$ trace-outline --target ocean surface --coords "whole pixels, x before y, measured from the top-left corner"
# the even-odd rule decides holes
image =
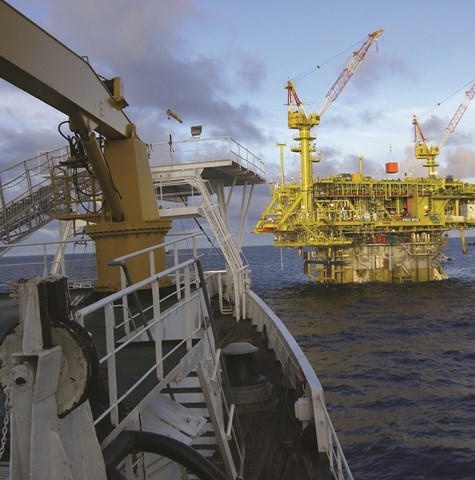
[[[402,284],[318,285],[303,275],[303,263],[294,250],[259,247],[245,249],[246,256],[253,270],[253,288],[282,319],[307,355],[323,386],[327,407],[355,479],[368,480],[410,479],[415,480],[443,479],[450,480],[475,479],[475,246],[469,246],[467,254],[462,254],[460,239],[451,238],[445,252],[451,260],[444,263],[449,280],[420,284]]]
[[[444,263],[449,280],[423,284],[404,284],[318,285],[303,275],[303,263],[294,250],[269,247],[244,247],[245,256],[252,269],[252,287],[282,319],[307,355],[323,386],[328,410],[355,479],[362,480],[428,480],[432,479],[461,480],[475,479],[475,246],[469,246],[467,254],[463,256],[459,239],[451,238],[445,252],[451,260]],[[6,280],[5,272],[14,272],[16,276],[31,276],[31,270],[21,266],[25,259],[7,257],[0,260],[0,264],[9,263],[7,269],[0,270],[0,283]],[[76,267],[85,278],[91,275],[79,261]],[[42,272],[42,258],[37,257],[37,274]],[[221,263],[219,256],[215,256],[217,264]]]

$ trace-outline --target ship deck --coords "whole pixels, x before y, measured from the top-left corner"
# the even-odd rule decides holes
[[[244,475],[245,480],[270,479],[333,479],[326,457],[316,458],[316,444],[303,438],[300,426],[293,415],[296,392],[285,387],[282,383],[280,364],[276,359],[274,352],[266,347],[261,334],[246,320],[237,321],[230,315],[223,315],[215,307],[213,312],[219,344],[222,348],[233,342],[248,341],[258,348],[255,364],[257,373],[266,376],[273,387],[273,395],[277,398],[273,406],[257,411],[239,411],[239,418],[245,442],[246,457]]]
[[[246,341],[259,348],[255,359],[257,373],[265,376],[273,386],[274,403],[256,410],[245,411],[241,408],[238,412],[245,445],[245,464],[243,477],[247,480],[297,478],[303,480],[317,479],[322,480],[333,479],[326,457],[320,459],[316,457],[316,444],[303,438],[300,426],[293,414],[296,392],[283,386],[279,362],[275,358],[274,352],[266,347],[261,336],[247,319],[238,322],[230,315],[220,314],[217,302],[213,302],[213,314],[218,340],[218,345],[222,348],[233,342]],[[18,304],[16,299],[11,298],[6,294],[0,294],[0,339],[18,320]],[[0,464],[0,479],[8,470],[8,463]],[[1,411],[3,418],[3,397]],[[6,455],[1,460],[9,460]],[[219,458],[216,462],[219,468]]]

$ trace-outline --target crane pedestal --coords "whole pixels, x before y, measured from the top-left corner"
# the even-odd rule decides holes
[[[97,277],[95,290],[105,292],[117,291],[121,288],[120,281],[120,272],[118,266],[109,266],[108,263],[111,259],[115,259],[130,253],[163,243],[165,234],[168,232],[170,224],[169,220],[157,220],[159,221],[136,222],[132,223],[126,222],[91,225],[85,226],[85,233],[94,240],[96,247],[96,265]],[[131,278],[134,283],[150,276],[150,263],[146,255],[141,255],[127,260],[126,264]],[[165,248],[162,248],[154,251],[154,258],[155,272],[160,272],[166,268]],[[162,280],[159,287],[166,287],[172,283],[168,280]]]

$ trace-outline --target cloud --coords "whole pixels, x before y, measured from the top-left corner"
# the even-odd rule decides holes
[[[463,148],[456,148],[445,153],[445,165],[441,165],[439,168],[439,175],[442,176],[453,175],[456,177],[467,180],[475,178],[475,152],[473,149]]]
[[[234,57],[238,59],[238,62],[236,72],[237,78],[241,82],[243,89],[247,90],[251,94],[260,88],[266,75],[266,68],[262,59],[254,54],[247,52],[238,52]]]
[[[106,66],[129,65],[131,60],[135,64],[154,63],[156,53],[171,51],[181,51],[184,47],[181,32],[191,23],[201,18],[192,0],[178,0],[167,3],[165,8],[162,3],[151,0],[142,0],[132,3],[126,0],[103,0],[99,2],[92,0],[83,0],[79,2],[72,0],[51,0],[41,2],[49,7],[49,15],[43,27],[69,46],[80,55],[88,55],[93,63],[102,62]],[[83,34],[87,28],[87,35]]]
[[[146,142],[167,141],[169,128],[166,111],[170,107],[184,119],[183,127],[177,123],[172,125],[174,139],[190,138],[190,125],[203,125],[203,136],[231,136],[237,141],[254,150],[273,141],[261,127],[264,116],[259,106],[253,103],[252,96],[242,98],[242,90],[254,93],[260,89],[266,74],[264,60],[254,53],[231,52],[225,57],[211,53],[206,54],[195,49],[189,32],[196,24],[203,25],[208,21],[193,0],[178,0],[164,4],[153,0],[141,0],[137,3],[120,0],[91,1],[51,0],[42,2],[42,15],[36,12],[42,27],[79,55],[86,55],[97,73],[107,78],[122,76],[124,84],[125,96],[130,105],[125,112],[136,125],[139,136]],[[65,143],[56,132],[56,125],[65,118],[53,109],[2,81],[0,85],[0,110],[3,118],[8,118],[8,126],[3,127],[1,143],[4,147],[0,164],[5,165],[33,155],[38,150],[50,149]],[[16,7],[25,12],[36,10],[35,6],[25,5],[18,0]]]
[[[236,101],[234,92],[244,90],[255,91],[261,88],[262,80],[265,76],[265,63],[259,56],[242,52],[236,55],[212,56],[195,50],[188,31],[198,22],[202,23],[208,21],[199,12],[196,3],[190,0],[179,0],[165,4],[151,0],[141,0],[138,4],[122,0],[93,1],[51,0],[48,7],[49,15],[42,26],[80,55],[87,55],[97,73],[106,77],[121,76],[124,82],[125,96],[130,106],[126,113],[137,126],[139,135],[146,141],[158,141],[156,137],[150,138],[160,132],[166,139],[167,125],[166,109],[171,108],[182,117],[185,125],[202,124],[206,133],[213,135],[232,135],[236,140],[253,144],[262,144],[268,140],[257,125],[263,118],[262,112],[250,101]]]
[[[459,129],[459,130],[453,132],[447,141],[446,145],[455,146],[460,146],[469,145],[473,144],[474,137],[473,133],[469,132],[463,131]]]
[[[349,118],[344,115],[336,113],[330,113],[332,114],[325,115],[325,117],[321,119],[322,128],[329,127],[335,127],[344,129],[352,126],[352,123]]]
[[[392,77],[402,76],[408,78],[412,78],[413,74],[411,73],[406,60],[399,57],[393,53],[390,54],[383,50],[380,54],[379,49],[376,49],[373,44],[354,76],[350,81],[353,86],[353,92],[357,95],[374,93],[377,85],[389,75]]]
[[[360,120],[365,126],[369,125],[373,125],[385,118],[385,116],[384,111],[383,111],[379,109],[375,110],[365,109],[358,114],[358,116]]]
[[[6,168],[35,156],[38,151],[52,150],[65,145],[65,140],[58,134],[57,129],[58,124],[66,119],[64,115],[45,104],[5,82],[0,80],[0,111],[3,121],[0,125],[0,169]]]
[[[0,161],[0,170],[13,166],[25,160],[33,158],[37,152],[44,151],[46,145],[48,150],[52,150],[64,146],[65,142],[55,132],[48,129],[29,128],[19,131],[0,126],[0,150],[1,154]]]

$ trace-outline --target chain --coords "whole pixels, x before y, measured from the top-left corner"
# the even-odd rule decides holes
[[[4,453],[6,446],[8,434],[8,427],[10,415],[11,402],[10,395],[10,391],[9,387],[4,389],[5,398],[5,402],[4,406],[5,410],[3,425],[1,430],[0,449],[0,460]]]

